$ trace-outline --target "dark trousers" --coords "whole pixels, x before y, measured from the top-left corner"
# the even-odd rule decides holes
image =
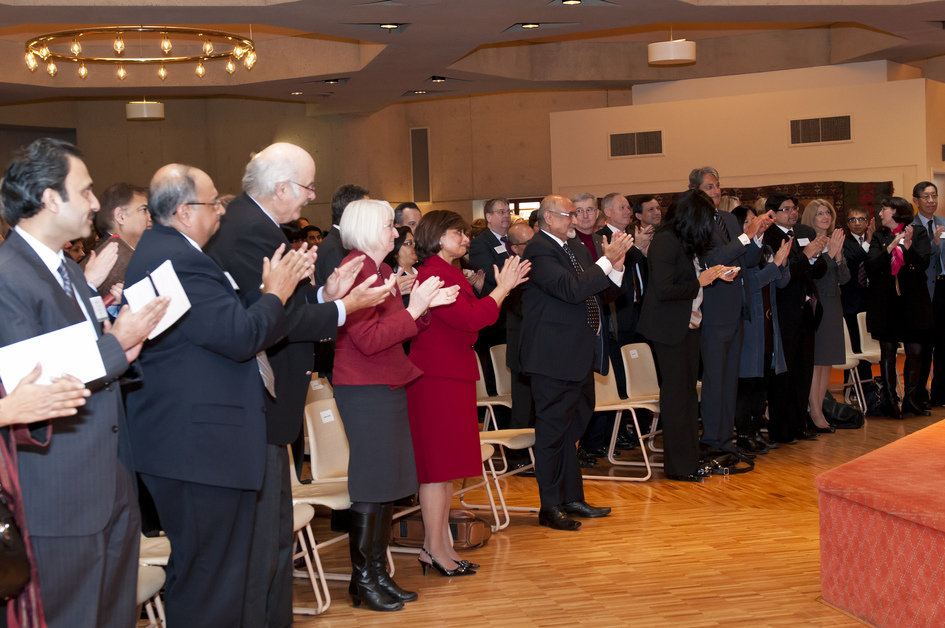
[[[733,439],[738,376],[743,330],[741,319],[723,325],[703,325],[701,331],[701,350],[703,365],[701,411],[703,426],[702,445],[714,449],[735,451]]]
[[[288,454],[285,446],[267,444],[267,460],[262,488],[256,495],[254,519],[243,608],[242,625],[246,628],[265,626],[269,628],[287,628],[292,625],[292,557],[294,550],[293,512]]]
[[[679,344],[651,343],[664,372],[668,373],[660,387],[660,408],[663,431],[664,459],[664,472],[669,475],[688,475],[696,472],[699,464],[699,444],[698,421],[699,410],[698,395],[696,387],[700,352],[700,329],[689,330]]]
[[[115,464],[120,467],[116,476],[115,503],[111,517],[102,531],[88,536],[54,537],[31,535],[32,543],[47,625],[52,628],[127,628],[134,625],[136,604],[140,530],[140,519],[131,475],[116,459]]]
[[[583,481],[577,457],[576,444],[588,424],[595,405],[594,373],[590,371],[584,381],[567,381],[536,374],[531,375],[533,397],[535,404],[536,420],[535,469],[542,509],[547,509],[565,503],[584,500]]]
[[[764,427],[764,417],[769,388],[775,374],[771,366],[772,354],[768,352],[764,359],[764,373],[762,377],[744,378],[739,378],[736,403],[735,428],[738,436],[747,437]]]
[[[774,376],[769,393],[769,438],[775,441],[785,441],[796,437],[806,429],[810,388],[812,383],[814,355],[814,333],[813,316],[807,307],[804,319],[798,325],[781,324],[781,331],[787,371]]]
[[[535,406],[531,388],[531,379],[529,375],[511,370],[511,394],[512,402],[511,415],[509,429],[522,429],[535,427]]]
[[[179,628],[229,628],[240,626],[247,573],[256,491],[219,487],[141,474],[142,478],[152,495],[172,549],[166,572],[165,599],[167,624]]]
[[[936,282],[932,303],[935,326],[928,341],[923,348],[923,356],[916,396],[917,401],[929,400],[934,405],[945,405],[945,279],[939,278]],[[933,362],[935,367],[930,390],[926,390],[929,377],[932,372]]]

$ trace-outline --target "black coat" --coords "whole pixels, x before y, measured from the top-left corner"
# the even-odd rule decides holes
[[[894,237],[891,231],[884,229],[876,231],[872,238],[866,268],[870,280],[869,297],[869,307],[867,311],[867,328],[875,340],[893,342],[920,342],[927,340],[934,325],[931,303],[927,288],[925,271],[929,264],[931,247],[927,231],[924,227],[914,225],[913,230],[913,244],[908,250],[904,250],[904,265],[894,278],[891,271],[892,256],[887,249]]]

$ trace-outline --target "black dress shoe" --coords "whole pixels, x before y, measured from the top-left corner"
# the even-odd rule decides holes
[[[748,437],[737,437],[736,442],[736,448],[738,452],[745,455],[752,454],[767,454],[770,450],[764,443]]]
[[[595,518],[607,516],[611,513],[611,508],[607,507],[596,507],[590,506],[586,501],[577,501],[562,504],[561,508],[569,515],[577,516],[587,518]]]
[[[580,528],[581,522],[573,520],[564,510],[561,506],[557,506],[547,509],[541,509],[539,512],[539,524],[546,527],[557,530],[575,531]]]
[[[798,433],[794,436],[799,440],[812,441],[819,439],[819,434],[814,432],[804,430]]]
[[[931,401],[927,400],[921,401],[917,400],[916,402],[919,408],[923,410],[930,410],[932,409],[932,405]]]
[[[600,448],[584,450],[588,456],[601,459],[606,459],[608,456],[607,448],[603,447],[598,447]],[[619,451],[615,451],[614,456],[615,458],[621,455]]]
[[[618,434],[615,446],[616,449],[627,450],[631,450],[635,448],[637,441],[631,438],[628,434],[621,433]]]
[[[798,442],[798,438],[794,437],[787,437],[785,438],[773,438],[772,443],[777,445],[784,444],[794,444]]]
[[[577,451],[577,455],[580,468],[591,468],[597,465],[597,458],[589,454],[583,448],[579,447]]]
[[[666,474],[666,477],[671,480],[680,482],[701,483],[705,482],[702,476],[696,474],[678,475]]]
[[[825,434],[832,434],[836,432],[836,428],[833,426],[828,424],[828,427],[822,428],[816,425],[812,420],[808,420],[808,431],[812,433]]]
[[[908,396],[902,401],[901,414],[912,414],[916,416],[923,416],[927,417],[932,415],[930,412],[921,408],[912,400]]]

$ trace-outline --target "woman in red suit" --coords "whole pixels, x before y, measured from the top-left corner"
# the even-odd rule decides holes
[[[448,287],[457,286],[460,291],[456,303],[433,310],[430,326],[420,332],[411,345],[410,361],[424,372],[424,376],[407,386],[410,423],[420,490],[421,511],[425,530],[424,546],[419,560],[425,566],[430,565],[443,575],[472,575],[477,565],[462,560],[453,549],[448,524],[454,479],[481,475],[481,463],[475,385],[478,375],[474,348],[479,330],[496,322],[502,303],[510,290],[524,282],[531,264],[516,257],[506,260],[502,270],[495,269],[497,288],[484,298],[478,299],[463,272],[453,263],[466,254],[469,241],[464,220],[456,212],[437,210],[424,215],[415,231],[417,254],[422,264],[418,272],[418,283],[432,276],[440,277]]]
[[[413,336],[429,322],[428,309],[455,301],[457,289],[441,288],[443,281],[429,275],[414,287],[405,308],[390,267],[382,261],[392,249],[397,232],[393,225],[394,211],[387,202],[374,200],[359,200],[348,205],[339,225],[343,246],[351,251],[345,261],[364,255],[363,264],[354,285],[367,281],[376,286],[386,285],[391,292],[379,305],[352,312],[338,332],[333,369],[334,394],[349,444],[348,490],[352,502],[349,541],[352,569],[349,591],[355,606],[364,605],[375,611],[397,611],[418,594],[400,589],[387,573],[386,551],[389,540],[394,501],[414,493],[417,487],[404,387],[421,375],[420,370],[408,361],[401,344]]]

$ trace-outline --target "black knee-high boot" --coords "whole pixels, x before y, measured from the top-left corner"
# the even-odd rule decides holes
[[[392,597],[379,585],[373,562],[374,545],[378,519],[378,513],[365,513],[352,510],[349,537],[349,544],[352,567],[352,575],[349,590],[354,606],[359,607],[363,604],[369,609],[377,611],[395,611],[403,609],[404,603]]]
[[[918,388],[921,366],[921,361],[920,356],[915,356],[907,355],[904,371],[905,387],[905,392],[902,405],[902,413],[909,413],[919,416],[931,416],[930,412],[921,408],[919,404],[916,400],[916,392]]]
[[[391,597],[402,602],[410,602],[418,599],[418,593],[405,590],[398,586],[389,574],[387,568],[387,550],[390,538],[393,509],[393,504],[386,504],[381,506],[376,528],[373,550],[373,565],[377,578],[379,586]]]
[[[881,409],[883,413],[895,419],[901,419],[901,413],[897,391],[897,381],[898,377],[897,373],[896,356],[894,351],[891,357],[886,357],[885,352],[880,362],[882,385],[882,402]]]

